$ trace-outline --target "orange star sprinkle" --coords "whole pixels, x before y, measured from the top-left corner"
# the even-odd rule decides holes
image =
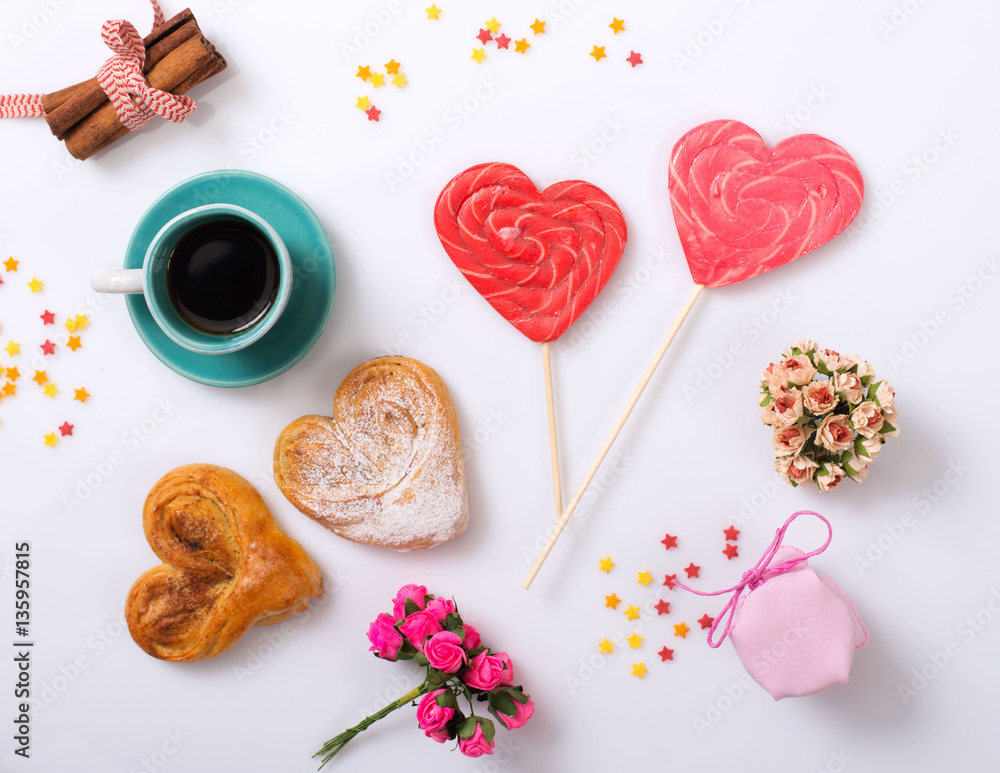
[[[525,54],[530,46],[525,37],[520,40],[515,42],[515,52]]]
[[[674,635],[682,638],[686,638],[686,633],[690,630],[686,624],[682,622],[682,623],[674,625],[675,633]]]
[[[604,47],[599,47],[595,45],[590,55],[596,59],[594,60],[599,62],[602,58],[606,58],[605,49]]]
[[[18,269],[19,261],[15,260],[12,256],[2,263],[8,272],[16,272]]]
[[[4,386],[2,390],[5,396],[14,396],[16,393],[16,385],[12,382],[8,381]]]
[[[390,62],[385,64],[384,67],[387,74],[393,75],[397,73],[401,65],[401,64],[392,59],[391,58]]]
[[[363,67],[359,66],[356,76],[360,78],[364,81],[370,80],[371,76],[370,66],[365,66]]]
[[[621,600],[614,593],[609,596],[606,596],[606,606],[612,609],[616,609]]]
[[[17,367],[6,368],[6,378],[12,381],[15,381],[21,376]]]
[[[87,392],[85,388],[74,389],[74,400],[83,403],[90,397],[89,393]]]
[[[541,21],[536,18],[535,22],[529,26],[535,35],[545,34],[545,22]]]
[[[44,384],[48,379],[46,371],[40,371],[36,370],[34,375],[32,379],[34,381],[39,385]]]
[[[624,32],[624,20],[613,17],[613,21],[608,26],[613,30],[616,35],[620,32]]]

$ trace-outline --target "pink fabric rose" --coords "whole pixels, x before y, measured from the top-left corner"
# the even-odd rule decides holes
[[[452,737],[447,730],[438,730],[434,731],[426,731],[424,735],[439,743],[444,743],[452,739]]]
[[[447,631],[442,631],[435,634],[427,641],[423,651],[431,667],[448,674],[456,673],[461,667],[467,663],[467,655],[462,646],[462,640],[457,634]]]
[[[453,718],[455,711],[453,707],[441,706],[437,703],[437,697],[445,693],[446,689],[439,689],[424,695],[417,709],[417,718],[419,726],[430,737],[430,733],[443,731],[448,722]],[[445,739],[439,741],[447,740],[449,734],[445,731]]]
[[[425,606],[425,611],[432,613],[439,622],[444,623],[447,615],[456,611],[454,602],[450,600],[439,597],[435,597]]]
[[[424,651],[424,643],[427,637],[432,636],[442,631],[442,627],[433,614],[422,610],[409,615],[400,626],[399,630],[414,647],[421,651]]]
[[[485,736],[482,730],[482,719],[477,723],[472,735],[468,739],[459,739],[459,750],[466,756],[475,758],[489,754],[493,754],[494,748],[494,743],[486,740]]]
[[[508,687],[513,686],[514,682],[513,670],[513,666],[509,656],[505,651],[499,653],[495,653],[495,657],[500,661],[503,667],[503,673],[499,685],[502,687]]]
[[[476,628],[471,625],[465,624],[462,626],[465,633],[463,645],[466,650],[471,652],[480,647],[481,645],[481,638]]]
[[[484,651],[473,657],[469,663],[469,667],[460,674],[461,679],[470,687],[477,690],[490,691],[495,689],[501,682],[504,672],[504,663],[498,657],[488,654]]]
[[[396,620],[383,612],[371,623],[368,633],[368,637],[371,643],[370,651],[375,651],[380,658],[392,661],[396,660],[398,652],[403,643],[403,639],[399,632],[394,627]]]
[[[408,599],[413,600],[419,609],[423,609],[425,605],[425,597],[428,593],[426,587],[409,584],[401,587],[393,601],[393,613],[398,620],[406,617],[405,608],[405,601]]]
[[[532,717],[534,710],[534,702],[529,698],[527,702],[522,704],[515,700],[514,701],[516,712],[513,716],[509,716],[502,712],[497,711],[497,715],[502,723],[510,730],[517,729],[523,726]]]

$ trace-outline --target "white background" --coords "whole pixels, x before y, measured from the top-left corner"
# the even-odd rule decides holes
[[[13,542],[32,542],[35,707],[30,762],[13,757],[13,656],[0,658],[0,770],[101,771],[158,770],[307,771],[321,742],[417,683],[415,671],[371,657],[364,632],[402,583],[418,582],[455,599],[491,647],[509,650],[538,711],[525,730],[505,733],[497,757],[469,760],[423,738],[408,707],[352,743],[333,770],[561,771],[566,770],[927,770],[992,767],[1000,626],[985,606],[997,591],[995,352],[999,279],[977,279],[983,260],[996,255],[997,7],[984,3],[745,0],[707,3],[598,2],[551,3],[442,2],[438,23],[411,1],[358,52],[344,51],[386,3],[193,2],[202,27],[230,61],[230,70],[196,90],[199,112],[185,125],[156,124],[83,165],[74,165],[40,119],[0,123],[0,251],[22,261],[0,289],[0,342],[21,341],[19,390],[0,405],[0,621],[0,644],[11,636]],[[580,510],[529,593],[519,586],[553,512],[539,347],[518,335],[461,280],[436,240],[430,210],[443,183],[470,164],[496,160],[517,164],[541,186],[569,176],[591,180],[617,200],[629,223],[629,244],[616,276],[594,306],[553,349],[565,488],[572,491],[692,285],[668,207],[666,165],[677,137],[706,119],[739,118],[773,143],[795,132],[827,135],[855,155],[868,189],[860,226],[795,265],[702,297],[615,447],[619,465]],[[141,344],[119,298],[92,312],[78,353],[61,348],[45,365],[61,392],[51,401],[28,378],[44,307],[60,315],[88,311],[90,272],[119,265],[134,223],[161,192],[189,176],[231,164],[276,177],[313,204],[335,244],[339,290],[327,332],[300,366],[264,385],[232,391],[192,384],[161,365]],[[278,492],[268,472],[274,439],[289,420],[327,411],[339,380],[406,332],[413,338],[403,352],[438,369],[454,396],[465,439],[471,522],[463,538],[428,552],[400,555],[343,541],[299,513]],[[280,524],[309,550],[326,574],[328,597],[273,652],[261,628],[212,661],[183,666],[155,661],[135,646],[120,624],[124,596],[137,575],[157,562],[141,534],[141,504],[152,483],[176,465],[204,461],[231,467],[256,483]],[[724,588],[754,561],[782,521],[797,508],[817,508],[835,523],[834,543],[813,565],[852,595],[873,636],[857,654],[849,687],[776,703],[762,689],[737,687],[744,672],[730,645],[710,651],[699,631],[675,639],[672,624],[718,611],[723,601],[675,597],[670,615],[641,621],[644,649],[592,660],[600,640],[636,627],[603,605],[607,593],[637,605],[658,599],[661,586],[637,586],[636,572],[673,573],[692,560],[703,566],[699,588]],[[829,494],[773,486],[771,447],[756,406],[757,374],[793,340],[804,337],[865,358],[896,387],[903,434],[885,447],[866,482]],[[98,32],[103,19],[125,16],[147,31],[150,13],[140,0],[50,3],[8,0],[0,14],[0,92],[54,90],[84,78],[107,57]],[[484,65],[469,60],[479,26],[495,14],[508,35],[533,43],[527,56],[490,49]],[[381,65],[401,61],[410,85],[373,90],[353,75],[359,65]],[[956,656],[905,705],[898,690],[951,642]],[[437,128],[446,138],[392,190],[385,178]],[[77,504],[69,498],[114,452],[124,461]],[[462,293],[427,325],[414,320],[458,278]],[[743,510],[739,560],[725,561],[722,532]],[[807,550],[822,541],[822,530],[803,522],[789,540]],[[36,13],[47,23],[16,50],[11,38]],[[52,450],[41,439],[67,418],[77,429]],[[371,124],[353,103],[365,94],[384,112]],[[608,122],[624,127],[589,161]],[[658,542],[666,530],[681,537],[669,555]],[[626,18],[626,32],[615,37],[607,26],[613,15]],[[544,37],[527,29],[536,16],[550,20]],[[606,554],[618,564],[610,576],[596,570]],[[650,670],[642,681],[629,674],[640,658]],[[41,296],[24,285],[34,275],[46,282]],[[665,643],[677,652],[663,665],[655,653]],[[632,49],[646,61],[634,70],[623,60]],[[609,58],[597,64],[587,53],[604,44]],[[84,406],[71,398],[80,385],[93,395]],[[981,631],[958,627],[980,612]]]

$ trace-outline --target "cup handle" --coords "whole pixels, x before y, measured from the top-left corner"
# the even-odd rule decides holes
[[[128,269],[126,270],[108,270],[98,271],[93,274],[91,280],[91,286],[94,291],[104,293],[116,293],[139,294],[143,293],[143,269]]]

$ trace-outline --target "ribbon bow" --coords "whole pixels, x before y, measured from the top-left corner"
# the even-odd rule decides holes
[[[722,610],[713,622],[708,635],[708,644],[715,649],[721,645],[731,630],[738,603],[745,590],[748,594],[771,578],[786,573],[810,558],[823,552],[830,544],[833,534],[831,525],[825,517],[813,511],[796,511],[777,531],[770,545],[755,565],[743,574],[740,582],[730,588],[713,592],[703,592],[695,590],[679,582],[675,582],[676,586],[700,596],[715,596],[729,593],[733,594]],[[825,523],[828,529],[828,537],[821,547],[808,553],[787,560],[775,566],[768,565],[781,547],[786,530],[799,515],[813,515]],[[713,642],[713,636],[722,618],[726,618],[726,624],[718,642]]]
[[[130,132],[145,126],[156,114],[175,123],[183,122],[195,110],[196,104],[190,97],[176,95],[151,87],[145,79],[144,68],[146,54],[143,40],[133,25],[126,20],[108,20],[102,27],[102,37],[105,43],[115,54],[102,65],[96,78],[114,107],[119,120]]]

